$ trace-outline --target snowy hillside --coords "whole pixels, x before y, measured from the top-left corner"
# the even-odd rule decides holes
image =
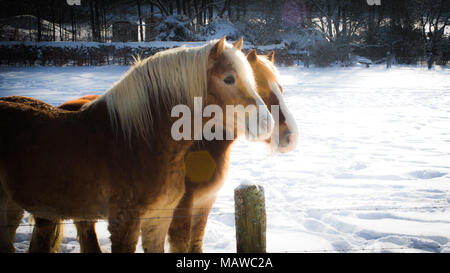
[[[286,101],[295,116],[300,129],[299,145],[293,153],[268,155],[264,145],[240,140],[233,146],[229,178],[214,207],[206,230],[205,252],[235,252],[233,189],[244,179],[263,185],[266,191],[267,221],[267,249],[271,252],[450,252],[450,94],[449,69],[430,70],[402,65],[387,71],[382,65],[369,68],[360,67],[346,68],[306,69],[299,67],[279,68]],[[19,95],[31,96],[55,105],[82,95],[102,93],[117,80],[129,68],[121,66],[97,67],[0,67],[0,96]],[[75,229],[69,221],[65,226],[62,252],[79,252]],[[16,236],[16,247],[19,252],[26,251],[32,229],[25,218]],[[111,251],[106,222],[102,221],[96,227],[104,251]]]

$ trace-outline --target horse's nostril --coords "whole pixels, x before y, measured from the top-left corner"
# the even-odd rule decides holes
[[[286,143],[289,144],[292,142],[292,135],[293,134],[290,133],[286,134],[285,139]]]

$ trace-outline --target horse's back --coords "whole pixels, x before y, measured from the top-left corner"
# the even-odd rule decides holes
[[[0,137],[0,155],[0,160],[5,158],[6,152],[17,154],[27,149],[34,153],[40,151],[44,154],[58,156],[64,156],[61,153],[72,151],[71,146],[75,148],[79,145],[88,149],[95,150],[96,145],[88,145],[94,141],[100,142],[104,137],[105,127],[104,123],[98,121],[104,119],[104,117],[97,119],[98,115],[88,115],[82,111],[65,111],[38,100],[25,97],[5,97],[0,99],[0,124],[1,124]]]
[[[25,133],[32,134],[37,131],[32,128],[39,127],[45,128],[45,124],[59,117],[58,109],[48,104],[36,99],[26,97],[14,96],[6,97],[0,98],[0,123],[2,127],[0,134],[1,144],[5,144],[6,138],[16,138]]]
[[[83,105],[90,102],[89,100],[82,99],[78,99],[76,100],[70,101],[63,104],[57,107],[60,109],[71,111],[76,111],[80,110]]]
[[[20,96],[9,96],[0,98],[0,119],[4,122],[11,120],[21,115],[31,115],[36,117],[45,115],[54,116],[58,111],[58,109],[49,104],[39,100],[32,98]]]
[[[88,103],[100,97],[97,95],[87,95],[77,99],[71,100],[64,103],[57,107],[60,109],[71,111],[77,111],[81,109],[82,107],[83,106]]]
[[[106,152],[100,153],[105,149],[102,144],[106,142],[103,127],[91,119],[84,116],[82,111],[73,112],[61,110],[38,100],[22,97],[0,98],[0,180],[12,197],[23,207],[28,210],[36,209],[32,203],[36,200],[40,200],[39,204],[49,209],[54,205],[67,206],[67,210],[73,212],[70,208],[71,204],[65,198],[69,195],[75,201],[87,200],[90,192],[97,193],[96,198],[91,198],[90,203],[99,204],[99,198],[103,198],[98,193],[103,191],[100,184],[93,184],[88,187],[76,181],[96,181],[100,175],[106,177],[102,163]]]

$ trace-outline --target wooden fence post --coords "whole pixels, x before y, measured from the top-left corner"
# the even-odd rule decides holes
[[[241,185],[235,189],[234,195],[235,203],[235,219],[236,233],[237,253],[266,253],[266,218],[265,203],[264,190],[262,186],[252,185]]]

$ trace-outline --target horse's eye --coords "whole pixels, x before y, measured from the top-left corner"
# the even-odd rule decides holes
[[[227,76],[224,80],[225,83],[229,85],[234,84],[235,80],[234,76]]]

